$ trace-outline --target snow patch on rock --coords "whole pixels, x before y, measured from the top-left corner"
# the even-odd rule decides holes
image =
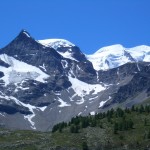
[[[73,60],[78,62],[78,60],[77,60],[73,57],[72,56],[72,52],[68,51],[64,52],[60,52],[56,51],[65,58]]]
[[[84,103],[85,99],[84,101],[84,96],[92,94],[96,94],[106,89],[105,87],[100,84],[89,84],[79,80],[76,78],[74,78],[69,75],[68,77],[70,82],[71,82],[72,86],[70,87],[75,91],[76,95],[80,97],[79,101],[78,99],[77,102],[78,100],[77,104],[81,104]]]
[[[93,111],[89,113],[91,114],[89,115],[95,115],[95,111]]]
[[[106,102],[111,99],[110,95],[109,98],[107,100],[103,101],[100,102],[99,107],[99,108],[103,107]]]
[[[69,104],[61,99],[62,98],[58,98],[58,100],[60,103],[61,104],[57,107],[62,107],[71,106],[71,104]]]

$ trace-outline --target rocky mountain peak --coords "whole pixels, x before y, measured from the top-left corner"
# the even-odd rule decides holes
[[[26,30],[21,30],[21,31],[16,38],[5,47],[2,49],[1,53],[5,53],[11,56],[17,55],[21,55],[22,54],[23,56],[23,53],[29,53],[29,50],[37,50],[43,47],[41,46],[43,45],[41,45],[34,40]]]
[[[19,36],[27,36],[25,37],[31,38],[30,33],[29,35],[29,31],[28,33],[25,29],[22,29],[19,34]]]

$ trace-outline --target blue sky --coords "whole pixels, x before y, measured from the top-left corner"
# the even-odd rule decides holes
[[[26,29],[35,39],[58,38],[63,38],[68,40],[80,47],[83,52],[89,54],[93,53],[100,48],[104,46],[115,44],[121,44],[127,47],[131,47],[144,44],[146,45],[150,45],[150,0],[1,0],[0,5],[0,49],[6,45],[17,36],[21,29]]]

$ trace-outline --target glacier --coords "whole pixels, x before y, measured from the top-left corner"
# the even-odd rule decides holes
[[[87,59],[92,62],[93,66],[95,70],[106,70],[119,67],[120,66],[130,62],[138,62],[142,61],[146,62],[150,62],[150,47],[145,45],[138,46],[131,48],[126,48],[119,44],[114,45],[108,46],[101,48],[93,54],[89,55],[86,55]]]

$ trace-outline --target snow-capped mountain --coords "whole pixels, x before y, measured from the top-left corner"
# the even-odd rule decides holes
[[[94,69],[99,70],[105,70],[115,68],[120,66],[129,62],[138,62],[142,61],[146,62],[150,62],[150,47],[144,45],[131,48],[126,48],[121,45],[117,44],[118,45],[115,45],[104,47],[98,50],[98,51],[91,55],[87,55],[88,60],[92,62],[93,64]]]
[[[9,126],[18,128],[29,129],[46,130],[47,128],[51,128],[53,124],[59,121],[63,121],[64,118],[68,119],[73,116],[81,112],[88,98],[92,98],[99,93],[105,89],[104,85],[97,83],[97,76],[96,72],[93,68],[92,63],[87,60],[85,56],[80,50],[79,48],[73,45],[65,47],[62,45],[56,49],[50,46],[46,46],[42,44],[38,41],[31,37],[29,33],[23,30],[12,42],[5,47],[0,50],[0,85],[1,91],[0,96],[1,100],[0,109],[2,117],[3,122],[8,128]],[[14,124],[9,122],[16,117],[16,115],[20,117]],[[64,57],[63,54],[69,51],[71,56],[72,57]],[[79,105],[83,105],[78,108],[75,108]],[[71,112],[66,114],[66,113],[67,110]],[[74,109],[78,109],[78,111],[73,111]],[[43,117],[44,114],[48,117]],[[60,119],[55,119],[58,117]],[[80,84],[80,87],[77,86]]]
[[[87,59],[86,59],[84,54],[80,51],[80,49],[72,43],[64,39],[46,39],[44,40],[38,40],[39,43],[46,47],[54,48],[57,52],[65,58],[71,59],[77,61],[87,61]]]
[[[38,40],[38,42],[42,44],[42,45],[47,47],[51,47],[58,51],[60,55],[64,56],[63,57],[71,59],[77,61],[73,56],[72,49],[72,47],[76,46],[72,43],[66,40],[62,39],[46,39],[44,40]],[[60,48],[65,48],[65,51],[59,51]]]
[[[150,80],[149,76],[150,72],[150,63],[144,62],[149,60],[149,47],[145,46],[137,47],[133,49],[127,49],[120,45],[116,45],[103,48],[94,54],[95,55],[88,56],[89,60],[86,57],[77,46],[66,40],[60,39],[36,40],[26,31],[22,30],[16,38],[9,44],[0,50],[0,125],[10,128],[28,129],[41,130],[41,131],[50,130],[54,124],[63,121],[68,121],[72,117],[79,115],[86,115],[90,113],[93,115],[97,112],[106,110],[110,108],[115,107],[121,103],[122,106],[130,106],[144,100],[150,96]]]
[[[57,50],[57,48],[62,47],[69,47],[76,46],[74,44],[64,39],[46,39],[42,40],[38,40],[38,42],[47,47],[51,47]]]

